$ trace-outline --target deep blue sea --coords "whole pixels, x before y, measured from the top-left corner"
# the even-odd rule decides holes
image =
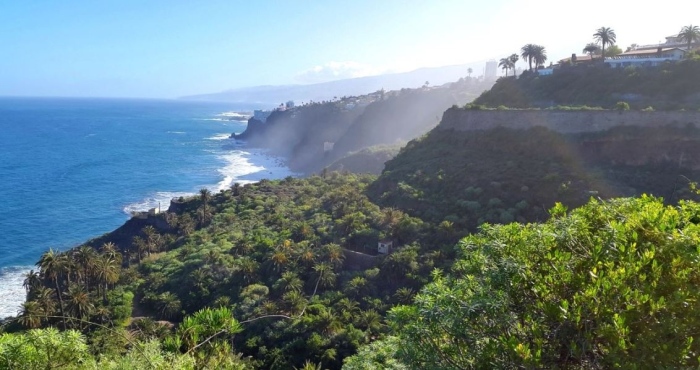
[[[242,147],[227,137],[233,132],[243,132],[246,123],[226,120],[222,113],[234,111],[250,111],[253,107],[216,103],[150,100],[0,98],[0,317],[15,315],[24,298],[23,275],[47,248],[67,249],[116,228],[128,219],[130,212],[160,206],[167,208],[172,197],[193,193],[203,187],[216,191],[237,182],[245,183],[265,178],[281,178],[291,174],[279,159],[270,156],[261,151]]]

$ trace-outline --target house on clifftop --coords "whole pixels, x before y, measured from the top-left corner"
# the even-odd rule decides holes
[[[606,64],[613,68],[636,67],[648,67],[657,66],[665,62],[672,61],[681,61],[684,57],[686,52],[687,51],[677,47],[667,48],[660,47],[655,50],[651,49],[641,50],[631,50],[613,57],[604,59]]]

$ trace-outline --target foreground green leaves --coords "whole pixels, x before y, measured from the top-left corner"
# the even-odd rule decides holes
[[[434,272],[434,281],[418,294],[413,305],[395,307],[390,314],[393,331],[397,336],[396,357],[412,368],[452,369],[459,368],[648,368],[682,368],[698,366],[700,323],[696,310],[700,289],[700,204],[684,201],[677,207],[665,206],[660,199],[644,196],[640,198],[605,201],[594,201],[568,214],[562,206],[554,207],[550,221],[543,224],[484,226],[479,234],[465,238],[459,243],[460,255],[450,275]],[[347,361],[348,366],[361,359]],[[368,356],[365,349],[358,356]]]

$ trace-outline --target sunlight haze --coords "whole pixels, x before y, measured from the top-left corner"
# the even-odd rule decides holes
[[[700,10],[700,1],[675,1],[669,14],[662,14],[658,7],[643,2],[594,0],[583,3],[565,3],[550,0],[528,3],[513,1],[378,1],[360,0],[355,2],[245,1],[151,1],[91,2],[87,1],[3,2],[0,13],[0,43],[3,47],[3,56],[0,60],[0,96],[54,96],[171,98],[190,94],[209,93],[240,87],[262,85],[302,84],[412,70],[418,68],[482,62],[516,53],[524,43],[537,43],[546,46],[550,62],[581,52],[597,28],[607,25],[616,31],[619,45],[623,50],[632,43],[647,44],[658,42],[696,20]]]

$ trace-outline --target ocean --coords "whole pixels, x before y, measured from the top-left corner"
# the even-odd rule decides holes
[[[281,178],[292,175],[282,160],[257,149],[247,148],[228,138],[231,133],[244,131],[247,123],[227,120],[227,112],[253,110],[254,106],[234,106],[230,104],[158,100],[32,98],[0,98],[0,318],[15,315],[24,299],[23,275],[32,268],[42,253],[49,248],[64,250],[117,228],[127,220],[131,212],[160,206],[167,210],[170,198],[195,193],[204,186],[214,192],[231,187],[234,182],[247,183],[266,178]]]

